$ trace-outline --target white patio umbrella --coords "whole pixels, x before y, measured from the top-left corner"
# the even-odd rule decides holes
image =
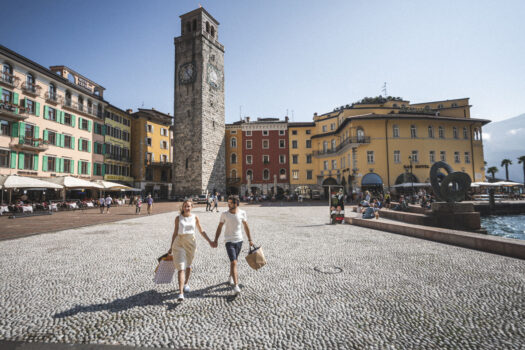
[[[497,187],[501,186],[496,183],[484,182],[473,182],[472,184],[471,182],[471,187]]]
[[[414,182],[414,183],[409,182],[407,183],[398,184],[390,187],[397,188],[403,188],[420,187],[429,187],[432,185],[429,183],[418,183]]]
[[[65,189],[71,189],[92,188],[101,189],[104,187],[100,185],[83,179],[70,176],[62,176],[58,177],[54,177],[45,180],[53,183],[62,185]]]
[[[101,186],[102,186],[103,189],[110,190],[134,190],[133,188],[125,185],[113,182],[111,182],[103,180],[96,180],[93,182]]]
[[[500,181],[493,184],[495,184],[495,185],[508,187],[519,186],[523,186],[523,184],[515,182],[507,181]]]
[[[11,175],[0,175],[0,189],[10,189],[9,193],[10,197],[9,200],[11,203],[11,198],[12,190],[16,188],[39,188],[46,189],[48,188],[61,189],[64,187],[59,184],[54,183],[46,181],[31,177],[20,176],[15,174]],[[2,197],[0,202],[3,201],[3,190],[1,198]]]

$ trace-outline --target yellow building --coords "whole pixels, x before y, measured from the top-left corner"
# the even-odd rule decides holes
[[[316,124],[312,122],[303,123],[301,122],[288,123],[289,147],[290,184],[290,186],[297,195],[301,195],[310,199],[313,185],[317,185],[317,177],[318,159],[313,157],[312,150],[312,141],[311,137],[316,133]]]
[[[225,129],[226,137],[226,176],[227,194],[240,194],[242,182],[242,162],[243,156],[242,147],[243,143],[242,138],[242,133],[241,122],[237,122],[232,124],[227,124]]]
[[[105,112],[105,123],[103,133],[105,138],[104,143],[100,145],[95,141],[95,148],[99,147],[102,148],[102,152],[105,156],[104,169],[104,180],[113,181],[124,184],[129,186],[133,186],[133,178],[131,174],[131,114],[112,105],[107,105]]]
[[[146,195],[151,194],[154,198],[163,199],[167,199],[171,193],[172,187],[171,179],[172,177],[172,131],[173,117],[155,110],[139,109],[138,112],[132,114],[131,142],[132,166],[132,175],[135,180],[135,187],[144,190]]]
[[[470,118],[470,107],[468,98],[415,104],[400,99],[394,100],[380,100],[366,99],[350,106],[345,106],[324,115],[314,115],[314,119],[316,134],[312,136],[313,157],[317,160],[316,179],[317,188],[324,185],[343,185],[348,192],[359,191],[363,189],[388,189],[397,184],[410,182],[421,183],[429,183],[429,170],[433,163],[440,160],[446,161],[456,171],[464,171],[475,181],[483,181],[485,177],[481,128],[490,121]]]

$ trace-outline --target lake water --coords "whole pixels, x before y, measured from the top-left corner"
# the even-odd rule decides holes
[[[491,216],[481,217],[481,223],[482,227],[486,229],[489,234],[509,238],[520,239],[525,240],[525,215],[513,215],[495,216]]]

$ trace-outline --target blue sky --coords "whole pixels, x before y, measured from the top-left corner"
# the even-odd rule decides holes
[[[1,44],[45,66],[66,65],[105,87],[105,99],[122,108],[152,107],[173,114],[174,37],[180,35],[179,15],[197,8],[201,3],[219,22],[219,40],[225,47],[226,121],[231,122],[239,119],[241,105],[243,116],[262,117],[283,117],[286,113],[296,121],[310,121],[314,112],[324,113],[364,97],[382,95],[382,86],[386,81],[388,94],[417,102],[470,97],[473,116],[498,121],[525,113],[525,1],[483,1],[325,1],[245,0],[219,1],[153,0],[149,1],[121,0],[62,0],[34,1],[20,0],[2,4]]]

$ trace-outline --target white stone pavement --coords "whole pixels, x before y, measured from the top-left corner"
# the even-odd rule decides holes
[[[525,342],[525,261],[347,225],[327,226],[327,209],[323,207],[245,207],[256,242],[263,246],[269,264],[258,271],[251,270],[243,259],[239,264],[242,294],[235,298],[226,282],[228,274],[228,260],[223,245],[213,250],[199,235],[194,272],[190,283],[193,290],[181,305],[176,302],[176,285],[158,287],[152,281],[156,258],[167,250],[171,237],[175,213],[146,216],[125,221],[0,242],[0,340],[17,340],[41,342],[120,344],[124,345],[210,349],[279,349],[283,348],[304,349],[407,349],[437,348],[442,349],[523,349]],[[208,233],[214,235],[220,214],[204,212],[202,207],[196,211]]]

